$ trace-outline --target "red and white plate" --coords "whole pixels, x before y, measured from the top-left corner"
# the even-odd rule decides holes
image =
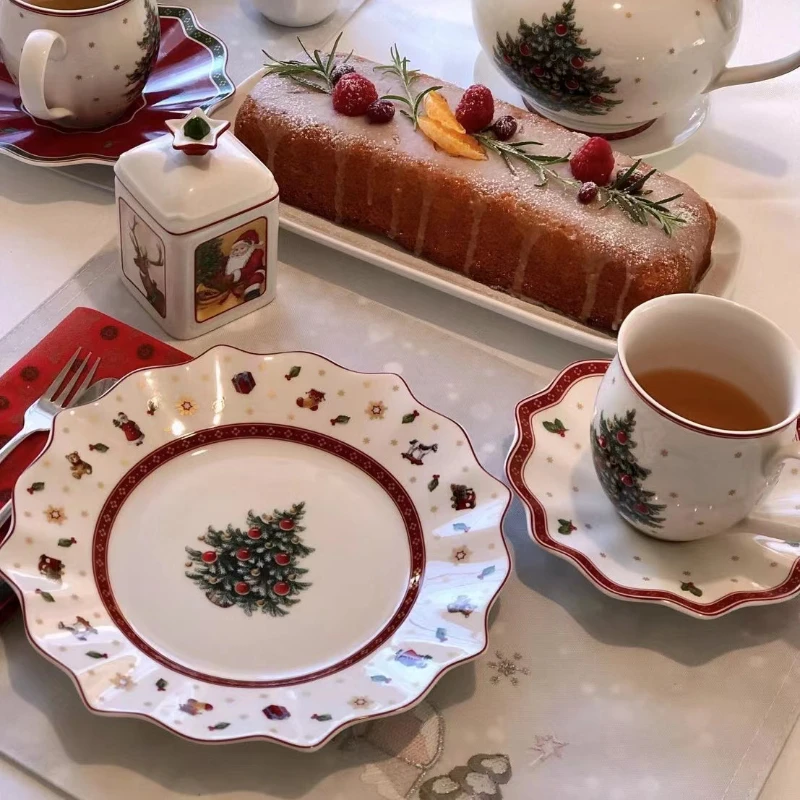
[[[401,711],[418,702],[444,672],[486,650],[488,610],[509,574],[510,559],[499,527],[511,492],[479,466],[463,428],[418,402],[398,375],[355,373],[309,352],[258,356],[221,345],[189,363],[134,372],[97,403],[60,414],[47,450],[21,477],[14,491],[15,528],[0,552],[0,571],[22,600],[26,628],[33,645],[70,674],[92,711],[143,717],[189,739],[214,742],[265,738],[301,749],[318,748],[348,724]]]
[[[546,390],[522,401],[516,408],[516,436],[505,465],[509,480],[525,505],[530,533],[537,543],[573,564],[604,593],[626,600],[659,603],[701,619],[715,618],[738,608],[783,601],[800,594],[800,480],[797,469],[785,470],[777,486],[752,516],[726,533],[694,542],[672,543],[650,538],[636,531],[618,516],[599,484],[592,461],[589,435],[595,397],[609,360],[581,361],[566,368]]]
[[[188,7],[158,6],[161,25],[161,42],[157,61],[140,100],[126,118],[106,128],[95,130],[65,130],[50,123],[35,120],[22,107],[17,86],[12,82],[4,64],[0,61],[0,151],[21,161],[41,166],[59,167],[82,164],[112,164],[123,152],[167,132],[165,120],[183,116],[197,106],[206,109],[233,94],[235,87],[226,72],[227,48],[221,40],[201,27]]]

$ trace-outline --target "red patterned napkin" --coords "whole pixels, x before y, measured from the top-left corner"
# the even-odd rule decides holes
[[[32,350],[0,378],[0,444],[11,437],[22,427],[24,412],[43,392],[79,346],[102,358],[94,380],[107,377],[120,378],[138,368],[180,363],[191,359],[188,355],[156,339],[95,310],[78,307]],[[6,502],[18,477],[40,453],[47,440],[47,434],[34,434],[19,446],[0,466],[0,505]],[[10,588],[0,581],[0,623],[16,609],[16,599]],[[0,541],[5,531],[0,532]]]

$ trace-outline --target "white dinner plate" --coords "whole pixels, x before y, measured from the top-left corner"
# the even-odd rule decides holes
[[[133,372],[96,403],[60,413],[46,451],[19,479],[14,492],[15,527],[0,551],[0,572],[21,598],[27,634],[39,651],[70,674],[91,711],[143,717],[191,740],[210,742],[261,738],[302,749],[316,749],[349,724],[400,711],[418,703],[445,671],[478,655],[486,649],[488,611],[510,572],[510,559],[499,527],[510,496],[508,489],[481,468],[462,427],[418,402],[398,375],[355,373],[309,352],[257,355],[219,345],[190,363]]]

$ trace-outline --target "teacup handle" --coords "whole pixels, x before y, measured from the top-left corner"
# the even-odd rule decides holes
[[[64,38],[56,32],[45,29],[39,29],[31,32],[24,43],[21,55],[19,71],[19,88],[23,105],[31,115],[39,119],[55,121],[72,115],[71,111],[62,107],[49,108],[46,102],[44,90],[45,73],[48,60],[61,61],[66,56],[67,48]]]
[[[712,81],[705,91],[709,92],[720,88],[763,81],[784,75],[800,67],[800,50],[790,55],[773,61],[760,64],[726,68]]]
[[[764,474],[768,476],[772,475],[775,470],[786,460],[793,459],[800,460],[800,442],[794,442],[783,447],[765,461],[764,468]]]

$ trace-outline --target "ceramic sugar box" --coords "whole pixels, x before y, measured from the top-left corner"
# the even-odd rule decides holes
[[[230,122],[211,119],[199,108],[183,119],[167,121],[171,132],[124,153],[114,167],[123,280],[132,294],[169,335],[181,339],[197,337],[270,303],[275,297],[278,223],[278,187],[269,169],[228,131]]]

